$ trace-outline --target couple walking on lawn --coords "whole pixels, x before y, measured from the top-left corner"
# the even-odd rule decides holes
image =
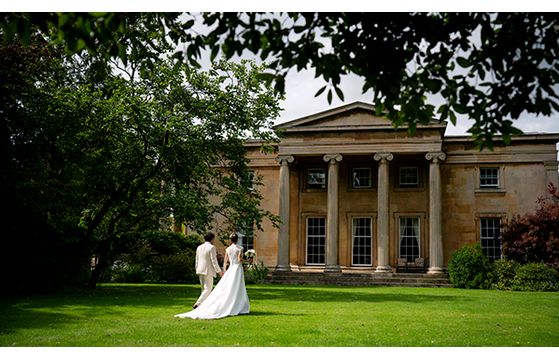
[[[216,250],[213,241],[215,237],[213,233],[209,232],[204,237],[205,243],[197,247],[196,256],[196,272],[199,277],[202,288],[201,295],[193,306],[194,310],[188,312],[175,315],[175,317],[184,318],[186,317],[194,319],[214,319],[241,314],[248,314],[250,309],[249,299],[246,290],[244,278],[244,272],[242,264],[243,248],[237,244],[238,236],[234,233],[230,235],[231,245],[226,249],[222,271],[218,264]],[[214,279],[219,272],[221,278],[213,291],[212,290]],[[228,261],[231,265],[227,268]]]

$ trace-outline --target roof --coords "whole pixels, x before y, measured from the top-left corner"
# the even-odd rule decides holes
[[[330,109],[276,125],[274,129],[281,129],[288,132],[328,131],[368,130],[381,129],[395,129],[392,121],[382,116],[377,116],[373,104],[359,101]],[[418,129],[425,128],[433,128],[446,129],[446,122],[441,122],[434,119],[430,124],[417,126]],[[407,125],[403,125],[398,128],[407,129]]]

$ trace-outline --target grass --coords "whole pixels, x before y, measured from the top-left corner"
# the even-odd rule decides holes
[[[176,319],[173,315],[188,310],[199,294],[199,285],[114,285],[103,285],[91,292],[23,297],[0,298],[0,346],[28,347],[33,346],[103,346],[152,347],[185,346],[194,347],[217,346],[284,347],[344,347],[473,346],[477,347],[524,346],[559,347],[559,293],[513,292],[478,290],[389,287],[360,287],[249,285],[248,292],[251,302],[251,314],[215,320]]]

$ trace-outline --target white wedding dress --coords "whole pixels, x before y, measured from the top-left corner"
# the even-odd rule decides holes
[[[243,247],[233,244],[226,249],[230,262],[230,266],[224,274],[210,294],[200,306],[193,310],[188,312],[175,315],[175,317],[183,318],[202,319],[215,319],[242,314],[248,314],[250,310],[250,304],[245,285],[243,266],[238,260],[243,251]]]

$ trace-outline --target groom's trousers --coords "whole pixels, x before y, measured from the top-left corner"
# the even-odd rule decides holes
[[[214,277],[210,275],[199,275],[200,282],[202,287],[202,291],[200,296],[196,302],[196,305],[199,305],[208,297],[212,290],[214,281]]]

